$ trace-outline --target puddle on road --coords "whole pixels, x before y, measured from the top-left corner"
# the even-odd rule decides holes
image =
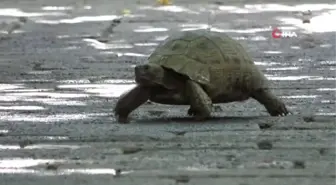
[[[82,40],[88,44],[88,45],[93,47],[97,49],[105,50],[110,49],[128,49],[133,48],[133,46],[129,44],[110,44],[104,43],[94,39],[84,39]]]
[[[48,11],[65,10],[71,10],[74,8],[70,6],[45,6],[41,8],[41,10]]]
[[[42,9],[40,10],[49,11],[54,11],[58,10],[61,11],[68,10],[72,10],[75,8],[72,6],[44,6],[40,8]],[[92,9],[92,7],[88,5],[84,6],[83,5],[83,9],[87,10]]]
[[[266,68],[266,70],[271,71],[276,71],[291,70],[298,70],[301,68],[299,67],[279,67],[277,68]]]
[[[156,36],[154,40],[157,41],[163,41],[169,37],[169,35],[165,35],[163,36]]]
[[[88,16],[82,16],[66,19],[52,20],[42,19],[34,21],[37,23],[46,24],[56,25],[59,24],[74,24],[88,22],[97,22],[110,21],[124,17],[134,18],[135,17],[145,17],[145,15],[127,14],[129,15],[122,15],[124,16],[118,15],[106,15]],[[65,13],[62,14],[66,15]]]
[[[0,128],[0,135],[3,134],[5,134],[9,132],[9,130],[1,130]]]
[[[44,159],[26,159],[16,158],[13,158],[9,159],[1,159],[0,162],[0,174],[2,169],[3,168],[24,168],[29,167],[46,164],[47,163],[64,162],[66,161],[64,160]]]
[[[134,43],[135,46],[156,46],[160,44],[157,43]]]
[[[80,79],[82,80],[63,80],[59,82],[65,84],[57,86],[61,88],[71,87],[73,85],[81,85],[83,87],[87,87],[99,85],[101,84],[91,84],[89,80],[85,79]],[[132,83],[136,82],[134,80],[122,79],[111,79],[109,80],[103,80],[105,81],[114,84],[119,84]]]
[[[147,57],[150,55],[146,54],[138,53],[124,52],[125,53],[120,52],[106,51],[100,53],[103,54],[108,54],[115,55],[119,57],[125,56],[136,57]]]
[[[206,24],[202,24],[196,25],[196,24],[193,26],[182,28],[181,27],[180,31],[190,31],[199,30],[203,30],[207,29],[213,32],[228,33],[245,33],[245,34],[249,33],[254,34],[259,32],[263,32],[270,31],[273,29],[270,27],[259,28],[245,29],[223,29],[212,26],[210,27],[210,26]]]
[[[335,106],[336,100],[321,100],[321,103],[330,104],[334,104]]]
[[[162,11],[171,12],[180,13],[185,12],[183,13],[199,14],[199,12],[198,11],[194,11],[190,9],[186,8],[182,6],[170,5],[166,5],[168,6],[140,6],[139,9],[142,10],[151,10]]]
[[[165,32],[169,30],[170,29],[164,28],[157,28],[151,27],[153,28],[142,28],[134,29],[133,32],[140,32],[144,33],[153,32]]]
[[[75,46],[71,46],[69,47],[65,47],[60,50],[64,50],[69,51],[72,50],[78,50],[82,48],[80,47]],[[51,71],[50,72],[51,74]]]
[[[46,176],[63,175],[82,174],[87,174],[96,175],[100,174],[102,175],[106,174],[107,175],[116,175],[117,173],[115,169],[109,168],[94,168],[88,169],[88,168],[64,169],[65,168],[59,169],[58,168],[57,173],[55,173],[55,171],[38,170],[21,168],[0,168],[0,174],[32,174],[40,176]],[[132,171],[122,171],[120,174],[124,175],[127,174],[134,172]]]
[[[0,16],[8,16],[17,17],[21,16],[28,17],[36,17],[53,16],[62,16],[66,15],[65,13],[61,12],[32,12],[28,13],[21,10],[22,9],[12,8],[7,8],[3,9],[0,9]]]
[[[232,37],[233,39],[238,40],[244,40],[259,41],[264,41],[268,40],[268,38],[261,36],[260,36],[256,35],[258,36],[246,37]]]
[[[118,97],[125,92],[128,91],[134,87],[135,87],[136,84],[79,84],[75,85],[60,85],[57,87],[66,89],[69,88],[78,89],[88,93],[94,93],[98,95],[98,96],[107,97]]]
[[[39,172],[39,171],[31,169],[15,168],[0,168],[0,173],[3,174],[38,174]]]
[[[120,16],[114,15],[102,15],[98,16],[85,16],[77,17],[69,19],[50,20],[46,20],[44,19],[35,21],[37,22],[35,23],[51,24],[55,25],[56,24],[71,24],[87,22],[93,22],[108,21],[112,21],[112,20],[120,18]]]
[[[84,101],[76,101],[67,99],[53,98],[30,98],[28,99],[22,100],[20,101],[33,102],[37,102],[42,103],[48,105],[58,105],[75,106],[86,106],[86,102]]]
[[[315,113],[315,115],[326,116],[336,116],[336,113],[329,113],[321,112],[317,112],[319,113]]]
[[[3,95],[1,96],[0,97],[0,101],[3,102],[13,102],[21,100],[20,99],[20,97],[17,97],[5,95],[6,96]]]
[[[328,32],[335,32],[336,30],[336,25],[334,24],[330,24],[332,21],[333,23],[336,15],[336,10],[332,10],[334,11],[330,11],[323,13],[322,14],[311,18],[310,21],[312,21],[308,24],[302,24],[302,20],[300,19],[288,17],[289,18],[277,18],[278,20],[283,22],[286,24],[291,24],[310,32],[315,32],[319,33]],[[334,9],[336,9],[335,6]]]
[[[281,54],[283,52],[279,51],[264,51],[265,54]]]
[[[60,122],[64,122],[74,120],[84,120],[92,118],[94,118],[102,116],[108,116],[108,114],[106,113],[79,113],[77,114],[55,114],[46,116],[38,114],[36,115],[25,115],[23,116],[19,114],[9,115],[0,115],[0,121],[5,121],[22,122],[26,122],[45,123]]]
[[[116,175],[116,170],[111,168],[104,168],[98,169],[99,168],[95,169],[65,169],[61,171],[61,174],[107,174]],[[125,171],[120,174],[123,174],[130,173],[127,171]]]
[[[318,89],[316,90],[318,91],[336,91],[336,88],[320,88]]]
[[[300,18],[286,17],[279,17],[276,19],[286,24],[294,25],[297,27],[304,29],[309,32],[332,32],[336,31],[336,26],[335,24],[331,24],[329,23],[334,22],[334,20],[336,13],[336,4],[300,4],[302,5],[293,6],[277,5],[277,9],[274,4],[273,6],[273,10],[280,11],[292,11],[302,12],[300,11],[305,10],[316,11],[325,10],[326,12],[316,16],[313,15],[310,20],[311,22],[308,24],[302,24],[302,19]],[[262,11],[267,11],[267,8],[263,8]],[[261,10],[260,7],[259,10]]]
[[[0,145],[0,151],[3,150],[15,150],[20,149],[20,146],[16,145]]]
[[[213,27],[209,29],[211,30],[210,31],[218,32],[233,33],[252,33],[265,32],[270,31],[273,29],[270,27],[259,28],[245,29],[222,29]]]
[[[270,80],[285,81],[305,80],[310,80],[314,81],[317,80],[315,81],[322,80],[336,80],[336,78],[334,77],[330,77],[314,76],[275,76],[267,74],[266,73],[266,77]]]
[[[26,150],[31,149],[41,149],[45,150],[64,149],[77,149],[85,147],[89,147],[87,146],[80,145],[82,146],[74,145],[69,145],[51,144],[32,144],[34,145],[29,145],[22,148],[20,146],[16,145],[0,145],[0,150],[15,150],[22,149]],[[58,138],[62,138],[60,137],[58,137],[57,136],[57,140],[59,140]],[[63,138],[67,138],[68,137],[63,137]]]
[[[0,91],[7,90],[17,89],[25,87],[24,86],[24,84],[14,84],[16,85],[12,84],[0,84]]]
[[[49,150],[56,149],[66,149],[64,148],[73,149],[77,149],[85,147],[89,147],[88,146],[80,145],[82,146],[74,145],[69,145],[53,144],[38,144],[36,145],[29,145],[24,148],[25,149],[51,149]]]
[[[54,90],[52,89],[25,89],[21,87],[19,88],[21,89],[12,89],[0,90],[0,92],[7,92],[5,93],[12,92],[12,93],[19,92],[47,92],[45,91],[49,92]]]
[[[50,71],[44,70],[46,71],[30,71],[26,72],[27,74],[40,75],[52,74],[52,73],[51,69]],[[62,48],[65,49],[67,48]]]
[[[271,62],[264,62],[256,61],[254,62],[256,65],[265,66],[271,66],[276,65],[280,65],[283,63]]]
[[[208,29],[210,26],[206,24],[201,24],[192,26],[185,27],[180,29],[180,31],[188,31],[201,30]]]
[[[222,11],[228,13],[240,13],[244,14],[251,13],[272,12],[289,12],[307,10],[315,11],[324,10],[336,9],[336,5],[334,4],[306,4],[294,5],[288,6],[290,5],[276,4],[246,4],[242,7],[234,6],[219,6],[219,11]]]
[[[43,110],[46,108],[39,106],[0,106],[0,110]]]
[[[326,60],[328,61],[323,61],[319,62],[322,64],[329,64],[336,65],[336,61],[332,61]]]
[[[82,98],[89,97],[89,95],[88,94],[72,93],[65,93],[47,92],[18,92],[16,93],[6,93],[7,96],[13,97],[18,96],[16,97],[21,97],[21,98],[23,101],[26,96],[26,98],[31,97],[40,97],[57,98]]]
[[[111,51],[109,50],[116,49],[130,49],[134,48],[134,46],[130,44],[124,44],[118,43],[112,44],[104,43],[94,39],[83,39],[83,41],[87,43],[87,45],[93,47],[98,50],[106,50],[100,53],[103,54],[113,54],[119,57],[123,56],[142,57],[147,57],[150,55],[141,53],[123,52]],[[136,43],[135,46],[156,46],[159,44],[155,43]]]
[[[62,167],[56,171],[52,170],[46,170],[28,169],[26,168],[41,167],[47,168],[47,164],[57,164],[62,165],[62,164],[66,165],[75,163],[71,160],[49,159],[36,159],[24,158],[26,159],[20,158],[10,158],[8,159],[0,159],[0,174],[24,174],[47,175],[60,175],[83,174],[102,174],[117,175],[117,171],[112,168],[66,168]],[[119,174],[128,174],[134,171],[128,171],[124,170]],[[81,160],[81,163],[86,163],[88,162],[93,163],[87,160],[83,161]],[[78,162],[78,160],[75,161]]]
[[[318,95],[292,95],[290,96],[281,96],[282,98],[293,99],[313,99],[319,97]]]

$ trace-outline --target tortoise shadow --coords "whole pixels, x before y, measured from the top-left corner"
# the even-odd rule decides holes
[[[270,116],[227,116],[223,117],[219,116],[214,116],[204,121],[196,121],[191,117],[162,117],[150,119],[138,119],[134,122],[137,124],[144,124],[148,125],[153,124],[170,124],[174,123],[191,124],[224,124],[245,124],[251,121],[253,121],[263,119],[268,117]]]

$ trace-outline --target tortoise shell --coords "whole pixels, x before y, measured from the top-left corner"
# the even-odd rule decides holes
[[[225,34],[221,33],[212,32],[205,30],[200,30],[198,31],[189,31],[179,32],[174,34],[161,43],[149,57],[148,60],[149,63],[154,63],[166,68],[171,69],[178,73],[182,74],[199,83],[206,85],[210,83],[211,77],[211,72],[210,67],[214,68],[236,67],[250,65],[254,65],[253,61],[242,45]]]

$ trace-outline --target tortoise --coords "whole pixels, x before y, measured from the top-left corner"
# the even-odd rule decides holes
[[[224,33],[212,32],[204,30],[188,31],[175,33],[162,42],[148,58],[148,63],[138,65],[134,67],[136,85],[135,87],[121,95],[115,106],[114,111],[116,118],[119,123],[128,123],[128,115],[134,110],[149,100],[149,101],[162,104],[179,105],[190,105],[188,115],[193,116],[195,121],[204,121],[210,118],[213,104],[243,101],[253,98],[263,105],[271,116],[284,116],[290,113],[283,102],[271,92],[268,81],[264,74],[260,71],[242,45]]]

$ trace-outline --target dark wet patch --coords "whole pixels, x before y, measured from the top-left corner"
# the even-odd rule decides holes
[[[267,140],[261,140],[263,141],[259,141],[257,144],[258,148],[262,150],[271,150],[273,147],[273,145],[271,141]]]
[[[137,153],[143,150],[142,148],[138,147],[124,147],[126,148],[122,148],[123,155],[124,154],[132,154]]]
[[[305,162],[301,160],[297,160],[293,161],[293,168],[298,169],[302,169],[306,168]]]
[[[304,116],[303,119],[305,122],[312,122],[316,121],[314,117],[315,116]]]
[[[59,166],[59,164],[46,163],[46,168],[45,166],[46,170],[50,170],[54,171],[58,170]]]
[[[167,131],[177,136],[184,136],[187,132],[188,131]]]
[[[24,148],[29,145],[33,144],[34,143],[30,140],[25,140],[21,141],[18,143],[20,147],[20,148]]]
[[[205,121],[199,122],[195,122],[193,117],[186,117],[188,116],[182,117],[168,117],[162,116],[161,118],[141,119],[133,120],[137,123],[142,124],[148,124],[167,123],[165,124],[174,123],[181,123],[198,124],[211,123],[215,123],[228,124],[226,123],[233,124],[245,124],[250,122],[248,121],[251,121],[259,119],[263,117],[264,116],[258,116],[234,117],[229,116],[225,117],[218,117],[214,116]],[[241,122],[245,121],[244,122],[244,123]]]

